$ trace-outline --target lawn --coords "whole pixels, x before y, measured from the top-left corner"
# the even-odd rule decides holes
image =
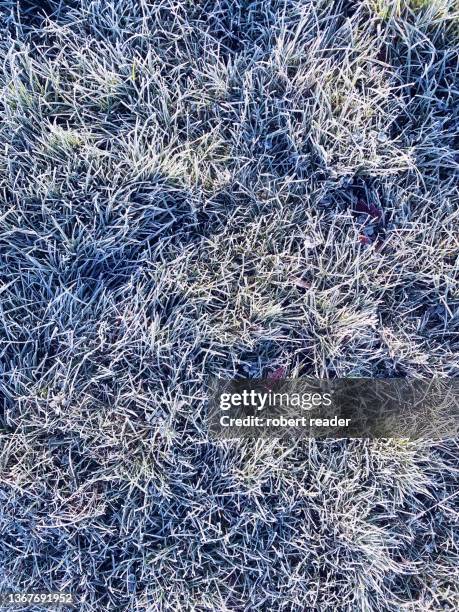
[[[459,456],[457,439],[417,442],[398,439],[278,442],[272,440],[218,441],[209,436],[207,418],[210,380],[265,377],[281,372],[286,377],[458,377],[459,369],[459,8],[456,0],[76,0],[62,1],[0,0],[0,591],[72,592],[80,612],[259,612],[417,612],[459,609]]]

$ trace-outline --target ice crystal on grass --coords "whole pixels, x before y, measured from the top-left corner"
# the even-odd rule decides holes
[[[458,12],[454,0],[410,1],[197,0],[36,2],[0,0],[0,112],[0,590],[73,592],[80,610],[191,610],[433,610],[458,608],[457,440],[434,445],[399,441],[312,441],[289,446],[268,441],[215,443],[207,435],[206,412],[210,378],[293,376],[455,377],[459,374],[458,202]]]

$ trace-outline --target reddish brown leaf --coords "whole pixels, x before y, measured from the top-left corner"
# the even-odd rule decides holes
[[[281,366],[272,372],[267,375],[267,379],[276,381],[281,379],[285,377],[286,372],[286,368]]]
[[[276,382],[283,379],[286,373],[286,368],[281,366],[275,370],[269,373],[267,376],[266,388],[270,391],[273,389],[275,382]]]
[[[360,213],[369,215],[373,218],[381,219],[382,215],[382,211],[378,207],[372,203],[368,203],[363,200],[363,199],[359,198],[355,207],[355,211]]]
[[[367,236],[363,234],[360,234],[358,240],[359,238],[359,242],[364,245],[368,245],[371,244],[371,239]]]

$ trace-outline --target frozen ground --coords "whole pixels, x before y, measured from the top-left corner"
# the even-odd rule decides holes
[[[206,400],[209,377],[265,376],[282,367],[288,376],[455,377],[459,375],[458,196],[459,13],[454,0],[365,1],[85,0],[37,2],[0,0],[0,541],[0,590],[73,591],[82,612],[117,611],[431,611],[459,609],[458,498],[458,447],[454,439],[435,444],[388,441],[313,442],[289,446],[267,442],[217,444],[206,433]]]

